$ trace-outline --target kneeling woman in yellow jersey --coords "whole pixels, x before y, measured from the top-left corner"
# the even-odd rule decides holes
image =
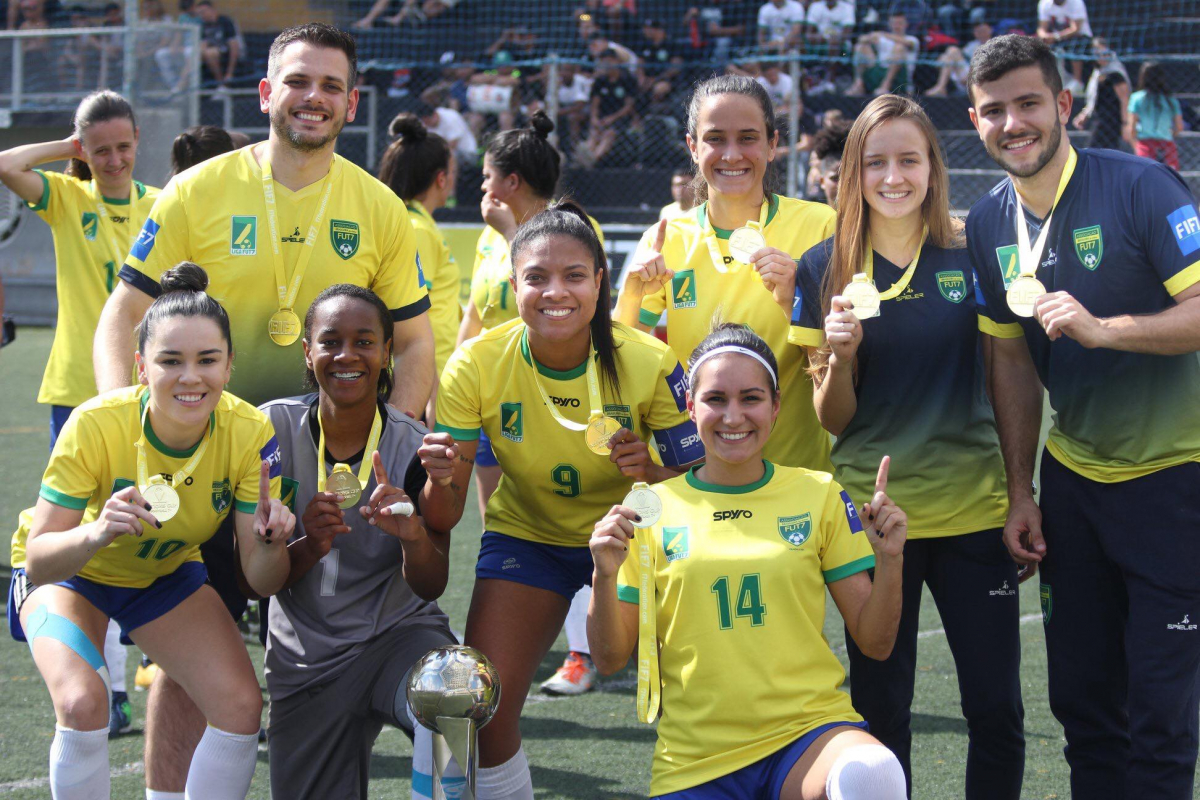
[[[590,545],[596,566],[588,625],[593,657],[604,674],[620,670],[638,645],[638,714],[650,723],[662,706],[650,788],[651,796],[693,800],[744,798],[904,800],[904,775],[896,758],[868,733],[845,692],[838,690],[845,673],[822,635],[827,587],[856,643],[872,657],[885,659],[894,645],[900,613],[902,560],[907,517],[886,495],[888,458],[880,463],[874,496],[857,513],[853,502],[828,473],[777,466],[762,456],[780,407],[776,361],[767,343],[745,327],[727,324],[710,334],[692,354],[688,409],[706,449],[706,463],[641,494],[638,502],[616,506],[595,526]]]
[[[451,530],[461,516],[480,430],[488,433],[504,475],[488,503],[465,640],[488,655],[498,668],[504,691],[496,717],[480,732],[479,797],[532,798],[532,786],[520,739],[519,716],[533,675],[559,632],[573,595],[592,578],[592,560],[586,544],[591,522],[626,494],[634,481],[661,481],[703,455],[695,429],[684,413],[685,375],[675,353],[657,339],[610,321],[607,263],[602,247],[582,208],[566,203],[540,213],[520,228],[512,243],[513,285],[520,317],[467,342],[451,358],[442,377],[437,406],[437,432],[426,437],[429,479],[453,486],[456,506],[424,508],[426,523],[438,530]],[[652,435],[664,468],[652,461],[648,443]]]
[[[191,695],[210,723],[192,759],[185,797],[208,800],[244,798],[253,775],[262,702],[256,676],[236,627],[207,579],[198,551],[228,513],[234,512],[242,568],[251,589],[264,596],[277,591],[288,574],[287,540],[296,522],[292,513],[279,502],[279,449],[271,425],[262,412],[222,390],[229,378],[233,356],[228,317],[219,304],[203,292],[208,280],[199,266],[185,263],[161,276],[162,292],[138,327],[138,386],[112,391],[83,404],[71,415],[50,457],[35,509],[24,513],[12,544],[13,575],[8,603],[9,627],[15,639],[26,642],[51,694],[57,722],[50,760],[50,787],[57,800],[109,797],[107,671],[98,649],[110,619]]]

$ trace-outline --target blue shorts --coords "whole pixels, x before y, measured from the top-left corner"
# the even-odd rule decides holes
[[[121,629],[120,641],[124,644],[133,644],[128,633],[168,613],[199,589],[207,581],[207,572],[202,562],[189,561],[182,564],[175,572],[157,579],[150,586],[142,588],[117,587],[98,583],[77,576],[55,584],[77,592],[108,617],[116,621]],[[26,638],[19,617],[21,605],[36,587],[26,579],[24,568],[13,569],[8,595],[7,614],[10,633],[15,641],[25,642]]]
[[[52,453],[57,439],[66,423],[70,414],[74,407],[51,405],[50,434],[50,449]]]
[[[476,451],[475,460],[476,466],[483,467],[494,467],[499,466],[490,441],[485,432],[481,428]]]
[[[788,775],[797,762],[818,737],[833,728],[849,726],[866,730],[867,722],[833,722],[815,728],[773,754],[734,772],[696,786],[675,792],[654,796],[671,800],[777,800]]]
[[[589,547],[569,547],[538,543],[486,530],[482,537],[475,578],[505,580],[556,592],[571,600],[583,585],[592,585],[593,562]]]

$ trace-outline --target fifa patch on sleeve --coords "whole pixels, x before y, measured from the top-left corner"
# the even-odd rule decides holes
[[[798,280],[794,292],[793,306],[790,320],[792,326],[799,326],[803,307],[803,292]]]
[[[1197,211],[1195,205],[1185,205],[1166,216],[1169,225],[1177,240],[1178,245],[1183,255],[1188,256],[1200,249],[1200,220],[1197,215]]]
[[[844,507],[851,534],[862,532],[864,529],[854,503],[846,491],[842,490],[840,494]]]
[[[654,432],[654,439],[664,466],[677,467],[694,462],[704,457],[704,448],[694,423],[689,420],[670,429]]]
[[[147,217],[143,226],[130,251],[130,255],[144,263],[153,249],[160,226],[152,218]]]
[[[423,269],[419,253],[416,253],[416,264],[418,275],[418,286],[427,288],[430,286],[426,281],[423,271]]]
[[[675,367],[665,380],[673,395],[678,411],[686,411],[686,393],[688,384],[682,364],[677,363]]]
[[[276,437],[272,436],[270,440],[260,449],[260,460],[269,462],[269,477],[273,479],[282,475],[282,462],[278,442]]]

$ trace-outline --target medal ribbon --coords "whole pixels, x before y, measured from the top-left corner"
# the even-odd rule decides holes
[[[334,183],[333,174],[339,164],[336,157],[323,181],[323,192],[290,281],[286,278],[286,271],[278,233],[277,208],[272,169],[268,159],[263,158],[261,164],[263,191],[273,255],[274,274],[277,286],[279,310],[289,310],[293,308],[310,259],[314,250],[319,226],[324,216]]]
[[[374,453],[377,449],[382,429],[382,418],[377,406],[373,422],[367,441],[357,477],[364,492],[373,469],[372,458]],[[318,492],[326,492],[327,475],[325,464],[326,443],[323,428],[320,421],[321,415],[318,407],[317,420],[319,433],[317,483]],[[334,465],[334,472],[341,467],[350,472],[349,466],[341,463]]]
[[[912,260],[900,278],[886,291],[880,293],[880,301],[889,300],[898,296],[909,284],[915,272],[923,246],[928,236],[928,230],[927,225],[923,231],[919,244]],[[866,244],[866,250],[864,258],[864,271],[870,281],[874,283],[873,268],[873,248],[868,234]]]
[[[556,422],[566,429],[574,431],[583,431],[587,429],[590,422],[603,416],[602,401],[597,371],[595,364],[595,352],[591,351],[587,361],[586,375],[589,398],[589,423],[577,423],[565,418],[558,410],[547,393],[539,377],[536,360],[530,348],[529,355],[535,383],[546,407]]]
[[[646,531],[638,542],[638,550],[640,563],[639,578],[638,612],[639,616],[637,710],[639,722],[652,723],[658,715],[660,704],[661,680],[659,670],[655,593],[656,561],[657,546],[650,531]]]
[[[709,252],[711,261],[715,269],[722,274],[729,271],[724,263],[724,259],[720,251],[717,235],[708,215],[704,212],[703,227],[703,237]],[[765,228],[767,218],[770,205],[770,198],[766,197],[762,204],[756,230],[762,232]],[[703,211],[698,209],[697,213],[698,219]]]
[[[97,222],[98,228],[103,228],[112,246],[115,256],[115,263],[119,269],[123,265],[125,253],[118,239],[114,226],[108,213],[98,186],[93,181],[98,219]],[[132,220],[133,202],[136,190],[131,183],[130,192],[130,212],[127,216],[125,226],[126,240],[127,244],[131,239],[129,227]]]
[[[147,442],[146,430],[148,423],[149,403],[148,398],[143,407],[141,418],[142,429],[140,439],[136,442],[137,454],[137,475],[139,492],[151,484],[145,453]],[[204,455],[212,437],[212,425],[210,424],[200,444],[194,453],[181,469],[174,473],[171,479],[172,488],[182,485],[199,464]]]
[[[1019,192],[1014,184],[1013,188],[1018,208],[1016,227],[1020,276],[1035,276],[1047,238],[1053,214],[1077,165],[1077,155],[1075,149],[1070,147],[1068,157],[1061,176],[1050,212],[1045,218],[1038,236],[1031,248],[1024,209]]]

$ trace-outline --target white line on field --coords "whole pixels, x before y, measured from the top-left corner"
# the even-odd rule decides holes
[[[41,777],[21,780],[8,783],[0,784],[0,794],[8,793],[24,789],[37,789],[48,785],[49,777]],[[110,773],[112,777],[143,773],[143,762],[139,761],[113,768]]]

